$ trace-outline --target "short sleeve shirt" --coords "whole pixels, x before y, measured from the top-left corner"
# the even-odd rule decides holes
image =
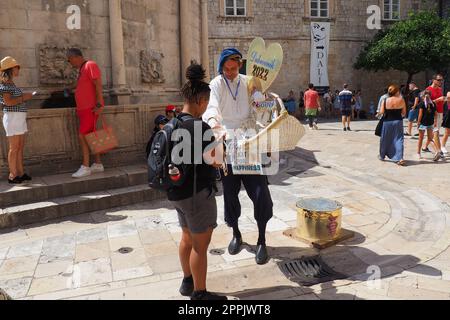
[[[18,98],[22,96],[23,94],[22,90],[19,88],[14,84],[6,84],[0,83],[0,102],[3,108],[3,112],[27,112],[27,109],[25,104],[24,103],[13,106],[6,106],[5,104],[3,95],[8,93],[10,94],[12,98]]]
[[[319,97],[318,92],[314,90],[309,90],[304,93],[305,104],[305,108],[308,109],[316,109],[319,107],[317,102]]]
[[[431,99],[434,100],[435,100],[443,96],[443,92],[442,88],[436,87],[438,88],[434,88],[431,86],[426,89],[431,92]],[[444,101],[442,101],[436,103],[437,111],[439,113],[443,113],[444,109]]]
[[[87,110],[94,109],[97,103],[96,87],[94,81],[101,78],[101,72],[98,66],[95,62],[91,61],[87,61],[80,69],[79,74],[75,95],[77,110]]]
[[[185,183],[180,187],[174,187],[167,193],[169,201],[181,201],[192,197],[194,193],[194,178],[193,165],[189,165],[194,163],[195,145],[198,144],[202,146],[202,153],[209,151],[215,139],[210,126],[205,122],[200,119],[191,119],[182,122],[181,127],[190,133],[191,141],[191,155],[190,164],[185,164],[187,170]],[[203,159],[202,164],[196,165],[197,185],[197,193],[208,187],[215,185],[216,177],[216,170],[213,166],[206,164]],[[188,114],[182,113],[177,117],[180,119]],[[202,131],[195,129],[196,125],[200,127]],[[197,134],[201,132],[201,136]],[[204,134],[208,132],[209,130],[209,134]]]
[[[341,109],[344,110],[352,109],[351,108],[353,95],[351,91],[347,90],[343,90],[339,95],[339,100],[341,105]]]
[[[420,101],[420,89],[416,89],[411,92],[410,93],[408,97],[408,105],[410,108],[414,106],[416,98],[419,98]]]

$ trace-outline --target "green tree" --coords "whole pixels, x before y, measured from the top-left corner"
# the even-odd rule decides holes
[[[430,69],[437,71],[444,71],[450,64],[450,21],[439,17],[436,13],[429,11],[424,11],[417,13],[413,13],[409,15],[408,19],[397,22],[390,27],[377,33],[372,40],[367,43],[360,53],[354,66],[357,69],[362,69],[370,71],[387,71],[391,69],[402,71],[408,73],[408,85],[412,80],[414,75],[425,70]]]

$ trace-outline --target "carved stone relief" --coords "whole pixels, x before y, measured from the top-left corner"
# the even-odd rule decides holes
[[[152,50],[143,50],[140,54],[140,65],[142,80],[143,83],[148,83],[152,84],[159,83],[164,83],[165,81],[162,68],[162,60],[165,56],[162,54]]]
[[[39,46],[40,74],[40,81],[41,85],[68,85],[72,84],[76,81],[78,74],[78,70],[74,69],[67,61],[66,52],[69,47],[61,47],[46,45]]]

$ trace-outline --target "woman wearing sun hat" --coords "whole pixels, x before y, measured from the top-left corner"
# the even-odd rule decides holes
[[[28,131],[26,122],[27,110],[25,102],[32,99],[32,93],[23,93],[22,90],[15,85],[14,79],[19,76],[20,66],[18,62],[13,58],[8,56],[1,60],[1,64],[0,71],[1,75],[0,86],[0,102],[3,113],[3,124],[8,138],[9,146],[8,161],[10,173],[8,180],[9,184],[19,184],[25,181],[29,181],[32,179],[24,172],[23,157],[23,153],[25,141],[25,135]]]

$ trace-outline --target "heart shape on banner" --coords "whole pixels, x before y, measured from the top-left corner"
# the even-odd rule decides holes
[[[264,39],[257,37],[250,43],[249,52],[247,58],[247,75],[257,78],[261,84],[262,92],[265,93],[270,87],[276,78],[281,68],[283,61],[283,49],[279,43],[273,43],[267,49]]]

